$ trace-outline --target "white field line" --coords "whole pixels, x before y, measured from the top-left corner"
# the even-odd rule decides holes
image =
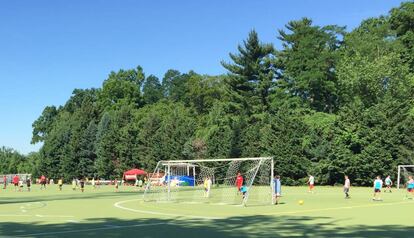
[[[18,236],[16,237],[28,237],[32,236],[51,235],[63,234],[72,233],[79,233],[92,231],[107,230],[118,229],[136,227],[150,226],[161,225],[165,225],[169,223],[163,222],[165,223],[161,223],[141,224],[132,225],[118,226],[113,226],[107,227],[109,226],[93,228],[76,230],[61,231],[55,232],[31,233],[33,234],[16,235]]]
[[[267,213],[263,213],[260,215],[274,215],[293,214],[303,213],[318,212],[324,211],[341,210],[349,209],[362,208],[368,208],[373,207],[390,206],[395,205],[408,204],[413,202],[409,202],[405,201],[405,202],[385,203],[378,202],[378,204],[371,204],[354,206],[336,207],[327,208],[317,209],[300,210],[292,211],[281,212]]]
[[[140,199],[131,199],[133,200],[128,200],[116,202],[114,205],[116,207],[125,210],[133,212],[146,214],[159,215],[167,216],[180,217],[184,217],[200,219],[209,219],[207,220],[216,219],[221,219],[218,217],[201,216],[191,215],[182,214],[172,213],[168,213],[151,211],[135,209],[124,207],[120,205],[129,202],[142,200]]]

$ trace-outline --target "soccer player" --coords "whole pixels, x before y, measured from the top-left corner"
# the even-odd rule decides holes
[[[61,177],[58,181],[59,191],[62,191],[63,181],[63,180]]]
[[[238,173],[236,179],[236,185],[239,193],[240,191],[241,193],[241,188],[243,184],[243,180],[244,180],[240,173]]]
[[[346,175],[345,175],[344,190],[343,188],[345,195],[345,199],[349,199],[350,198],[349,193],[350,187],[351,185],[349,177]]]
[[[94,177],[93,177],[91,181],[91,183],[94,190],[96,187],[96,185]]]
[[[84,188],[85,182],[83,178],[80,180],[80,186],[82,194],[84,192]]]
[[[377,176],[374,182],[374,194],[373,201],[382,201],[382,199],[380,198],[381,188],[382,190],[383,181],[382,181],[380,176]]]
[[[75,191],[77,186],[77,182],[75,178],[72,180],[72,190]]]
[[[307,183],[309,186],[309,190],[308,192],[310,193],[314,193],[314,186],[315,180],[314,176],[310,175],[309,174],[309,178],[307,182]]]
[[[14,185],[15,191],[17,191],[19,184],[19,182],[20,180],[18,175],[15,175],[12,180],[12,181]]]
[[[410,194],[414,196],[414,181],[413,176],[409,176],[408,178],[407,185],[407,193],[406,197],[408,198],[408,194],[409,196]],[[413,199],[412,197],[409,199]]]
[[[29,193],[31,189],[31,179],[29,178],[27,178],[26,183],[27,189]]]
[[[279,204],[279,202],[281,195],[281,183],[280,176],[278,175],[276,176],[275,177],[273,182],[274,184],[274,193],[275,205]]]
[[[41,190],[42,188],[46,189],[46,182],[47,184],[46,177],[43,175],[42,174],[40,178]]]
[[[243,200],[244,200],[248,189],[247,190],[247,186],[243,185],[240,187],[240,191],[242,195]]]
[[[22,192],[23,191],[23,187],[24,185],[23,180],[19,180],[18,182],[19,188],[19,192]]]
[[[118,180],[116,178],[114,184],[115,182],[115,192],[118,192],[119,184]]]
[[[206,177],[208,178],[205,178],[204,183],[204,189],[205,191],[204,195],[207,199],[209,197],[211,188],[212,181],[211,181],[210,177]]]
[[[392,190],[391,192],[391,187],[393,184],[393,183],[389,175],[388,175],[385,180],[385,183],[386,187],[384,191],[384,193],[387,192],[387,189],[391,194]]]

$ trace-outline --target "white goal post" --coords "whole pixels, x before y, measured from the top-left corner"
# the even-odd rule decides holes
[[[405,181],[407,178],[407,174],[410,173],[407,169],[411,169],[411,175],[414,175],[414,165],[398,165],[397,183],[397,189],[401,188],[400,187],[401,182],[407,182]]]
[[[254,158],[203,159],[195,160],[170,160],[158,162],[154,171],[149,177],[143,197],[144,201],[167,201],[196,203],[229,204],[244,204],[242,205],[258,203],[267,204],[273,204],[273,200],[274,188],[273,184],[274,170],[274,164],[273,157],[256,157]],[[239,189],[241,185],[244,189]]]

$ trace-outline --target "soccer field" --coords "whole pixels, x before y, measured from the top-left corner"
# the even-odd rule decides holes
[[[31,192],[15,192],[12,187],[0,191],[0,234],[4,237],[124,237],[131,235],[139,237],[290,237],[414,237],[414,201],[405,199],[404,190],[382,194],[383,202],[372,202],[372,188],[351,188],[351,199],[344,199],[341,187],[317,187],[315,194],[309,194],[306,187],[283,187],[283,196],[280,205],[252,206],[225,205],[198,203],[159,203],[142,201],[142,192],[132,187],[121,187],[119,192],[114,192],[114,186],[105,186],[95,190],[87,186],[85,192],[73,191],[68,185],[59,193],[57,186],[50,186],[42,192],[38,186],[34,186]],[[303,206],[298,204],[298,200],[304,200]]]

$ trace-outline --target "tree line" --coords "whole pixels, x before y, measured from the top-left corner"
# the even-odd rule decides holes
[[[161,79],[153,75],[147,75],[140,66],[133,69],[111,72],[100,88],[77,89],[63,106],[47,106],[33,125],[32,143],[43,143],[39,152],[24,156],[15,151],[3,147],[0,151],[0,168],[2,173],[30,172],[36,175],[44,174],[50,177],[92,177],[113,178],[120,177],[125,170],[136,167],[151,171],[159,160],[271,156],[275,157],[275,173],[280,174],[286,184],[302,184],[307,174],[314,174],[319,184],[334,184],[343,180],[343,175],[347,173],[355,184],[368,186],[376,175],[395,175],[397,164],[413,164],[414,146],[414,19],[414,2],[406,2],[391,10],[387,15],[364,20],[358,27],[348,33],[344,27],[335,25],[317,26],[308,17],[288,22],[275,38],[283,46],[277,50],[271,42],[262,42],[255,30],[251,31],[235,53],[230,53],[230,62],[220,62],[227,71],[225,75],[206,75],[191,71],[183,73],[172,69],[167,71]]]

